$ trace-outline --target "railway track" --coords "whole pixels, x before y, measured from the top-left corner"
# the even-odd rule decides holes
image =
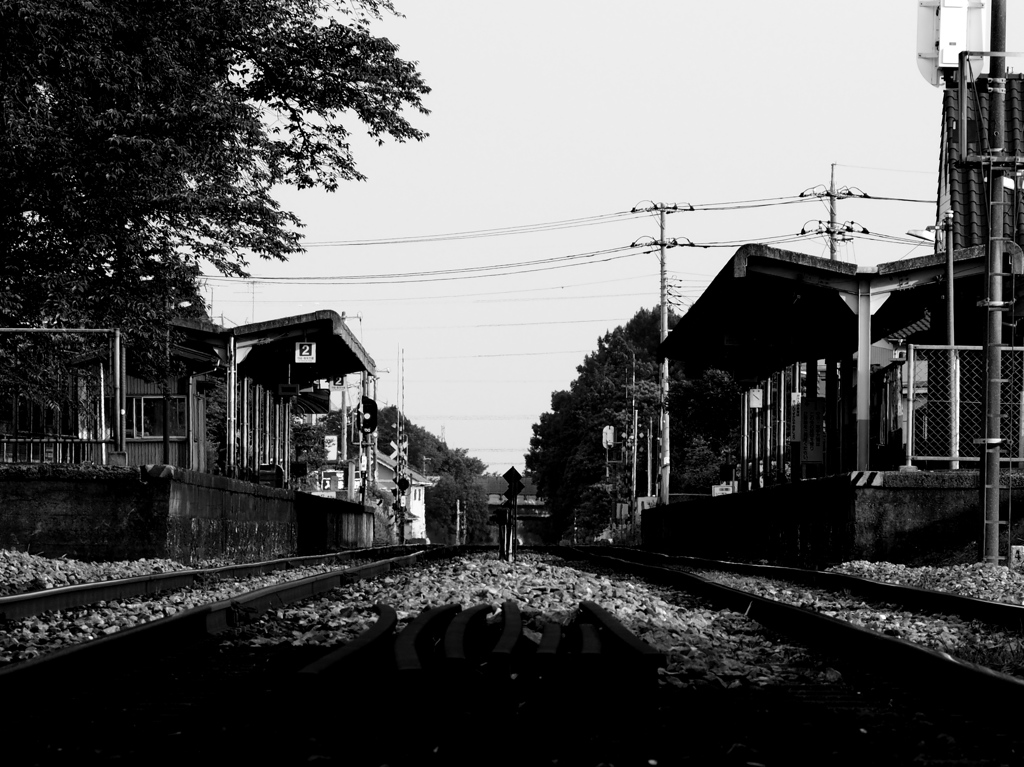
[[[334,649],[281,645],[258,665],[217,638],[242,630],[261,612],[343,583],[288,584],[231,604],[203,608],[135,633],[149,637],[97,643],[65,658],[28,663],[0,672],[0,695],[27,704],[9,723],[41,746],[27,764],[77,763],[94,756],[138,761],[154,754],[193,761],[198,743],[205,758],[236,763],[455,764],[770,764],[1012,764],[1024,753],[1004,719],[1013,716],[1023,689],[1019,681],[893,639],[861,630],[848,634],[839,621],[713,583],[677,569],[681,563],[636,552],[559,550],[580,562],[698,594],[705,603],[748,616],[777,636],[788,632],[822,651],[822,666],[835,677],[755,687],[664,683],[680,647],[648,647],[615,614],[612,604],[579,599],[572,621],[548,623],[538,636],[525,630],[519,602],[436,605],[403,621],[394,605],[378,604],[375,622],[355,638]],[[460,552],[434,550],[352,568],[343,580],[392,576],[395,570]],[[33,715],[56,702],[79,716],[65,717],[58,738]],[[984,700],[986,716],[979,719],[966,702]],[[681,593],[673,602],[693,600]]]
[[[77,608],[100,602],[119,601],[136,597],[147,597],[218,581],[242,580],[269,573],[321,566],[343,567],[354,561],[386,559],[427,549],[423,547],[389,546],[378,548],[352,550],[323,555],[284,558],[254,563],[160,573],[121,579],[114,579],[32,591],[0,597],[0,621],[30,617],[44,612]]]
[[[895,606],[929,615],[954,615],[1024,634],[1024,606],[996,602],[918,588],[879,582],[844,574],[663,555],[620,549],[604,555],[588,552],[583,555],[606,566],[638,574],[697,594],[714,604],[744,613],[760,624],[813,647],[844,653],[875,673],[881,671],[916,689],[927,689],[956,707],[965,696],[980,696],[998,706],[1015,707],[1024,702],[1024,680],[891,635],[859,626],[823,613],[743,589],[721,584],[700,575],[699,570],[731,572],[763,579],[781,580],[836,592],[855,594],[887,607]]]

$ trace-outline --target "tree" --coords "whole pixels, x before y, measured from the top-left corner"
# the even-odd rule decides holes
[[[672,433],[671,444],[680,446],[674,453],[682,460],[672,468],[674,481],[686,492],[708,492],[710,486],[718,482],[722,466],[734,461],[739,436],[737,415],[740,389],[729,373],[715,369],[706,369],[694,378],[681,380],[670,390],[669,399]]]
[[[420,99],[429,91],[413,64],[398,58],[396,45],[370,32],[371,22],[396,11],[389,0],[170,0],[144,4],[133,0],[9,0],[0,5],[0,245],[0,322],[7,326],[120,327],[134,360],[156,380],[165,370],[161,340],[165,321],[183,299],[202,309],[196,286],[204,264],[226,275],[245,275],[249,257],[283,259],[300,251],[299,218],[279,206],[270,193],[277,183],[334,190],[341,181],[362,179],[349,147],[351,125],[360,122],[374,139],[419,140],[426,135],[406,120],[406,111],[426,113]],[[5,377],[33,381],[34,369],[20,364],[3,339]]]
[[[578,529],[582,508],[587,519],[603,513],[605,525],[611,521],[615,499],[625,500],[631,491],[630,476],[624,465],[617,465],[612,477],[606,477],[606,452],[601,441],[602,428],[612,425],[619,441],[632,430],[632,406],[635,397],[640,423],[646,423],[650,417],[657,419],[659,397],[657,351],[660,329],[658,310],[641,309],[629,322],[598,339],[597,350],[585,358],[569,390],[552,393],[552,411],[542,414],[534,427],[525,467],[533,474],[540,493],[546,497],[557,527],[569,538],[575,515]],[[646,464],[638,461],[638,487],[646,484]],[[588,521],[585,528],[590,532],[597,523]],[[621,446],[612,451],[612,458],[623,451]]]
[[[616,460],[629,454],[619,445],[607,453],[600,440],[604,426],[613,426],[619,444],[632,432],[632,406],[635,397],[640,433],[645,435],[651,419],[657,424],[659,410],[659,368],[657,354],[660,335],[659,311],[641,309],[629,322],[598,339],[597,350],[585,358],[570,389],[552,393],[552,407],[535,423],[526,465],[549,504],[557,527],[567,539],[575,525],[578,542],[595,537],[611,522],[615,502],[627,502],[632,492],[630,467],[623,463],[606,463],[606,456]],[[735,413],[737,386],[727,374],[710,369],[692,380],[671,368],[669,404],[672,488],[706,493],[717,478],[720,466],[736,443]],[[638,465],[637,489],[647,485],[646,439],[637,434]],[[658,472],[656,440],[651,441],[652,475]],[[670,316],[670,327],[677,319]]]

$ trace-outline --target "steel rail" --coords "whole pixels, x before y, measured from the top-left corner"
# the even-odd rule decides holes
[[[406,567],[420,562],[457,555],[461,550],[444,546],[428,549],[344,570],[338,570],[264,588],[231,598],[189,609],[157,620],[123,629],[115,633],[68,647],[61,648],[32,659],[0,668],[0,692],[8,686],[24,682],[30,684],[60,679],[65,682],[74,676],[92,672],[99,673],[106,663],[120,664],[136,662],[157,652],[199,642],[214,634],[251,622],[269,608],[323,593],[343,584],[384,574],[395,568]]]
[[[827,572],[788,567],[724,561],[611,547],[603,550],[619,558],[664,567],[689,567],[699,570],[718,570],[731,573],[783,580],[803,585],[815,586],[834,591],[845,590],[871,600],[895,604],[913,610],[956,615],[969,620],[977,620],[1024,633],[1024,605],[1017,605],[899,584],[893,584],[844,573]]]
[[[927,689],[936,696],[948,696],[951,702],[962,702],[967,695],[985,696],[986,705],[1007,705],[1014,710],[1024,699],[1024,680],[913,643],[903,639],[882,634],[835,618],[710,581],[698,575],[660,566],[650,565],[594,552],[577,549],[579,556],[618,571],[623,571],[684,590],[708,600],[713,605],[742,613],[772,630],[824,651],[834,653],[873,672],[883,671],[916,687]]]
[[[284,569],[295,569],[323,564],[339,564],[352,559],[371,558],[387,558],[399,551],[407,551],[412,547],[390,546],[382,548],[355,549],[323,555],[284,558],[252,563],[160,573],[136,577],[78,584],[0,597],[0,620],[17,620],[50,611],[72,609],[103,601],[117,601],[139,596],[147,596],[190,587],[203,580],[220,579],[242,579]]]

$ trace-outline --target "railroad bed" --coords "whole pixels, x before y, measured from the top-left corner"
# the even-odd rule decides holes
[[[449,559],[434,551],[437,562],[404,561],[402,570],[380,563],[353,568],[329,590],[291,605],[271,596],[219,610],[207,606],[202,631],[179,633],[171,643],[128,642],[94,662],[36,662],[41,673],[0,674],[0,695],[24,702],[4,723],[27,745],[20,764],[176,760],[242,763],[449,764],[865,764],[1012,764],[1024,751],[1002,732],[1010,731],[915,694],[915,688],[876,675],[837,653],[810,650],[764,628],[740,610],[715,608],[715,596],[696,597],[668,585],[667,568],[646,566],[648,581],[624,573],[636,565],[623,561],[566,561],[548,554],[525,553],[514,567],[497,561],[492,552]],[[385,635],[394,629],[384,652],[355,653],[375,628]],[[601,624],[601,607],[635,638],[615,640],[616,628]],[[401,642],[417,646],[413,670],[398,663]],[[517,619],[516,641],[505,656],[494,653]],[[432,639],[412,641],[417,621],[434,624]],[[619,641],[646,643],[651,651],[611,652]],[[560,670],[544,669],[544,647],[555,647]],[[445,605],[440,618],[422,618],[421,611]],[[187,614],[164,621],[185,625]],[[210,628],[216,635],[195,642]]]

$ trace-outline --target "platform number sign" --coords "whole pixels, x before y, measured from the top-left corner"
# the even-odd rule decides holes
[[[316,363],[316,342],[300,341],[295,344],[295,363]]]

